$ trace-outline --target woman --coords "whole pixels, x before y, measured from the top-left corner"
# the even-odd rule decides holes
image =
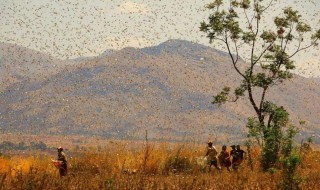
[[[64,176],[66,176],[67,172],[67,162],[65,152],[64,154],[63,149],[64,148],[61,147],[57,148],[58,152],[58,156],[57,160],[61,162],[61,164],[59,168],[59,172],[61,177]]]
[[[222,167],[226,167],[229,172],[230,170],[230,169],[231,164],[230,155],[228,151],[227,152],[227,148],[226,145],[223,145],[222,147],[222,151],[220,153],[218,159],[219,157],[219,161],[222,169]]]

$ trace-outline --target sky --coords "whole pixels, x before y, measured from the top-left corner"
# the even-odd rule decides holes
[[[223,46],[215,43],[209,44],[205,34],[199,31],[199,23],[207,18],[210,12],[204,6],[213,0],[0,0],[0,42],[12,43],[50,54],[55,57],[62,59],[68,59],[85,56],[94,56],[100,54],[108,49],[121,49],[129,46],[138,48],[156,45],[170,39],[179,39],[191,41],[206,45],[223,50]],[[276,14],[279,14],[284,7],[291,6],[295,9],[299,10],[309,24],[314,28],[320,28],[320,0],[274,0],[274,6],[267,14],[267,19],[266,23],[271,23]],[[301,56],[296,56],[297,66],[304,76],[311,76],[320,77],[320,72],[318,56],[320,51],[317,47],[315,50],[306,52]]]

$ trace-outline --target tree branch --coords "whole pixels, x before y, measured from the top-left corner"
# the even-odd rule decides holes
[[[273,41],[270,45],[269,43],[269,46],[261,52],[261,53],[258,57],[254,64],[255,65],[261,58],[265,53],[274,43]]]
[[[297,51],[296,49],[296,53],[295,51],[291,56],[287,57],[290,58],[294,56],[296,54],[301,51],[309,48],[314,45],[317,41],[317,39],[315,40],[309,45],[300,49],[299,49],[301,44],[301,40],[300,42]]]
[[[215,37],[214,39],[217,40],[219,40],[225,43],[226,43],[225,40],[224,40],[220,38]]]
[[[226,43],[225,41],[228,51],[228,52],[232,60],[232,63],[235,69],[238,73],[239,74],[245,79],[246,79],[246,76],[242,73],[241,72],[236,65],[236,63],[230,49],[229,44],[227,36],[225,40],[226,41]]]
[[[261,121],[259,115],[260,117],[260,112],[261,112],[257,106],[253,98],[252,91],[251,83],[248,83],[248,91],[249,99],[251,103],[254,108],[254,109],[256,112],[260,122],[263,122]]]
[[[291,33],[293,29],[293,22],[291,22],[290,30],[288,34],[287,33],[288,36],[292,34]],[[289,36],[286,40],[285,47],[283,48],[283,52],[285,52],[289,39]]]
[[[251,64],[250,73],[250,77],[252,76],[253,68],[255,64],[254,61],[254,54],[255,46],[256,38],[258,34],[259,30],[259,18],[256,18],[257,22],[256,24],[257,24],[256,32],[255,33],[255,37],[253,41],[251,52]]]
[[[243,9],[244,11],[245,16],[247,20],[249,27],[249,28],[253,34],[254,32],[252,27],[252,23],[254,16],[253,17],[251,20],[252,21],[250,21],[246,12],[246,9]]]
[[[255,101],[254,100],[253,96],[251,83],[252,83],[251,79],[253,72],[253,68],[255,64],[253,59],[254,55],[255,46],[256,38],[258,34],[259,30],[259,19],[261,19],[257,17],[256,20],[257,21],[256,25],[257,29],[256,27],[255,37],[252,44],[251,55],[251,64],[249,78],[247,82],[248,82],[248,91],[249,99],[251,103],[254,108],[259,119],[259,122],[262,123],[263,121],[260,116],[261,115],[261,111],[257,106]]]
[[[233,100],[226,100],[226,102],[236,102],[239,98],[239,96],[235,96],[237,97]]]
[[[271,0],[269,3],[269,4],[266,8],[261,11],[262,12],[266,11],[271,5],[273,1],[274,0]]]
[[[238,48],[237,44],[235,40],[233,40],[235,46],[236,52],[236,58],[235,63],[236,65],[239,59],[239,55]]]
[[[268,86],[264,88],[260,102],[259,109],[262,110],[262,108],[264,101],[265,97],[268,87]],[[261,115],[260,117],[262,117]]]
[[[267,127],[270,128],[271,124],[271,122],[273,118],[274,113],[271,113],[269,117]]]

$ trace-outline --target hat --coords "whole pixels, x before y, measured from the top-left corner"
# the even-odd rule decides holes
[[[61,146],[56,149],[62,151],[63,151],[63,146],[62,148]]]

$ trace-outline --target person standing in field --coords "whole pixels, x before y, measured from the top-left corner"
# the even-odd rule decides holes
[[[218,167],[218,161],[217,157],[218,153],[216,149],[213,145],[213,142],[209,141],[208,144],[207,152],[205,156],[207,157],[207,161],[209,166],[209,171],[211,171],[211,166],[214,165],[218,170],[222,170]]]
[[[233,156],[234,156],[236,149],[236,145],[231,145],[230,147],[233,149],[230,151],[230,155]]]
[[[234,152],[234,157],[232,158],[236,158],[232,161],[232,168],[235,170],[237,170],[244,159],[245,151],[240,148],[240,145],[238,145],[237,144],[236,149]]]
[[[237,161],[236,149],[236,145],[233,145],[229,146],[233,149],[230,151],[230,156],[232,156],[232,167],[234,170],[234,166]]]
[[[57,160],[61,162],[61,164],[59,168],[59,173],[61,177],[64,176],[68,175],[67,174],[67,161],[65,153],[64,154],[63,149],[64,148],[61,147],[57,148],[58,152],[58,156]]]
[[[233,149],[230,151],[230,156],[232,156],[232,164],[236,159],[236,153],[235,155],[236,151],[236,145],[233,145],[229,146]]]
[[[241,146],[239,145],[237,145],[236,148],[236,153],[238,156],[240,161],[242,162],[245,158],[245,156],[243,156],[247,153],[239,147]]]
[[[227,148],[225,144],[224,146],[223,144],[222,149],[218,157],[219,159],[220,165],[222,170],[223,167],[226,167],[229,172],[230,170],[231,163],[230,156],[230,155],[228,151],[227,152]]]

